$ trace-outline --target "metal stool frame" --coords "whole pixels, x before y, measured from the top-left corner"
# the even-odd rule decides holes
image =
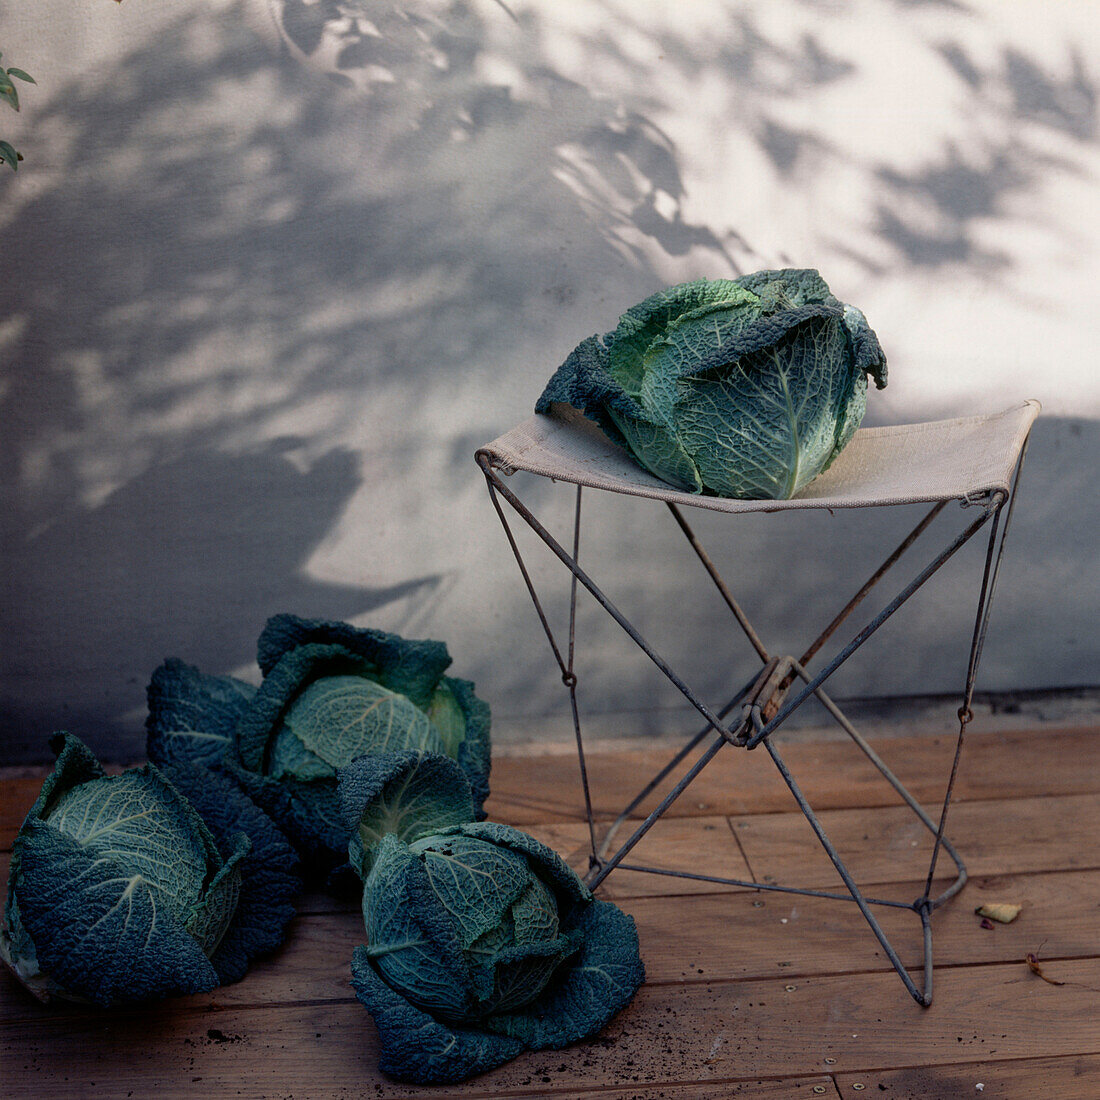
[[[721,707],[713,711],[677,673],[579,565],[583,487],[577,484],[571,553],[561,545],[502,478],[490,450],[479,450],[475,457],[486,478],[489,496],[506,536],[568,692],[591,850],[586,884],[594,891],[615,868],[766,891],[840,900],[856,904],[911,996],[924,1008],[932,1003],[933,977],[931,914],[957,894],[967,882],[966,866],[944,833],[972,706],[976,678],[1026,446],[1025,442],[1016,464],[1010,491],[996,490],[957,501],[965,508],[978,508],[980,512],[813,677],[805,668],[811,659],[951,501],[938,501],[798,658],[770,654],[675,502],[664,502],[764,667]],[[853,726],[823,688],[823,683],[965,544],[988,524],[989,529],[952,763],[944,799],[936,818],[928,813]],[[711,761],[726,746],[752,750],[763,745],[845,885],[848,893],[734,879],[624,862],[629,853]],[[574,665],[578,584],[584,587],[700,714],[706,723],[625,807],[599,843],[588,780]],[[911,903],[864,896],[774,743],[771,735],[813,694],[935,838],[922,894]],[[551,628],[504,509],[503,499],[570,571],[568,643],[564,656]],[[919,917],[923,938],[922,984],[919,988],[876,919],[872,906],[911,910]],[[717,735],[615,852],[609,852],[614,837],[639,806],[713,733]],[[941,851],[952,860],[957,875],[946,889],[933,898],[932,886]],[[726,720],[739,706],[741,715],[735,723]]]

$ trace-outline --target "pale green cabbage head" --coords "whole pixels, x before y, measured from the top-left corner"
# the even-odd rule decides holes
[[[655,476],[684,491],[747,499],[789,499],[828,467],[853,436],[865,412],[868,376],[881,388],[886,384],[886,361],[876,337],[860,310],[837,301],[816,270],[761,271],[732,280],[701,280],[665,289],[626,312],[612,333],[583,341],[550,380],[535,409],[548,414],[558,402],[579,409]]]

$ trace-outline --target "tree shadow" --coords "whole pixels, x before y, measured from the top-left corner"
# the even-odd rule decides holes
[[[81,736],[94,748],[118,753],[118,733],[126,732],[131,754],[136,756],[147,675],[167,656],[178,656],[207,670],[230,671],[251,661],[265,616],[279,609],[335,619],[365,614],[398,599],[428,600],[442,578],[437,575],[415,577],[397,585],[337,584],[311,578],[302,570],[320,534],[332,528],[359,482],[354,454],[335,449],[304,471],[287,458],[294,441],[277,441],[247,454],[233,456],[199,449],[153,467],[128,482],[92,510],[74,509],[18,543],[10,539],[5,547],[5,597],[0,605],[0,633],[11,642],[6,655],[6,684],[0,707],[7,751],[16,759],[39,758],[51,730],[64,728]]]
[[[21,753],[54,724],[66,724],[118,756],[140,751],[132,719],[144,676],[170,652],[220,673],[248,664],[263,619],[280,610],[350,619],[370,611],[394,629],[399,605],[439,609],[446,557],[466,586],[448,621],[421,613],[432,632],[471,646],[456,672],[480,676],[505,709],[528,706],[526,651],[473,653],[490,630],[467,622],[480,601],[511,638],[523,629],[522,595],[501,596],[496,544],[475,562],[476,527],[492,524],[470,453],[527,412],[549,374],[580,337],[609,328],[623,308],[666,283],[660,259],[689,257],[703,275],[738,274],[753,227],[715,228],[692,216],[681,150],[660,126],[662,78],[708,71],[729,90],[731,128],[744,129],[786,186],[799,187],[817,170],[853,169],[875,196],[868,232],[879,250],[843,245],[870,272],[887,249],[902,275],[956,264],[997,273],[1010,261],[980,234],[1055,163],[1042,137],[1095,141],[1096,91],[1080,58],[1068,79],[1055,79],[1017,51],[983,66],[951,38],[937,46],[945,78],[957,81],[975,110],[1030,127],[1017,142],[964,149],[946,139],[928,162],[907,172],[787,119],[782,107],[860,76],[861,60],[809,31],[780,42],[747,9],[731,9],[724,32],[702,39],[672,30],[660,40],[660,58],[641,66],[624,44],[627,32],[648,33],[619,9],[605,8],[604,30],[574,44],[588,68],[631,72],[630,93],[616,100],[562,74],[542,19],[493,2],[384,3],[288,0],[272,5],[282,50],[261,43],[242,0],[212,19],[193,9],[171,19],[163,34],[64,86],[36,116],[41,172],[33,189],[9,175],[0,180],[0,231],[17,265],[1,284],[0,494],[7,591],[0,621],[8,641],[1,679],[11,744]],[[369,567],[341,585],[311,580],[308,566],[352,510]],[[765,582],[780,590],[784,565],[764,552]]]
[[[1013,47],[1003,49],[998,63],[981,68],[961,42],[948,40],[936,48],[947,68],[968,90],[971,110],[998,122],[991,135],[964,150],[948,140],[936,162],[908,173],[881,166],[876,172],[885,192],[875,215],[875,230],[910,266],[931,268],[954,263],[993,272],[1010,265],[1007,253],[986,243],[982,230],[993,220],[1008,214],[1012,203],[1039,186],[1044,176],[1052,171],[1076,171],[1068,159],[1049,151],[1051,134],[1076,143],[1094,142],[1097,135],[1097,93],[1077,49],[1070,52],[1071,73],[1063,78],[1054,77]]]
[[[376,522],[391,529],[390,551],[355,583],[325,586],[305,571],[348,507],[384,481],[470,487],[471,453],[497,415],[500,365],[516,353],[516,336],[630,269],[652,280],[640,239],[672,252],[702,246],[730,269],[722,241],[654,202],[658,192],[678,202],[684,191],[671,143],[649,121],[558,76],[536,49],[516,57],[526,95],[482,75],[492,49],[485,8],[438,4],[435,20],[385,25],[386,34],[341,43],[340,64],[401,78],[344,90],[259,41],[242,2],[212,21],[191,10],[172,21],[164,34],[61,89],[37,118],[44,187],[17,189],[13,179],[0,183],[6,254],[25,258],[15,278],[0,282],[3,535],[7,596],[0,620],[9,643],[1,676],[8,753],[41,755],[48,730],[63,724],[114,756],[141,752],[132,712],[141,706],[143,677],[174,652],[214,673],[246,666],[265,617],[280,610],[347,619],[384,607],[430,604],[440,591],[439,551],[403,558],[405,543],[425,541],[392,510]],[[314,47],[343,6],[287,3],[284,25],[297,50]]]

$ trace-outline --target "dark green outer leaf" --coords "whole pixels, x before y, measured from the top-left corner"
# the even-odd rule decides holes
[[[577,927],[542,941],[504,948],[492,961],[473,971],[480,1001],[479,1011],[486,1019],[524,1010],[541,995],[553,978],[581,948],[583,934]],[[495,1030],[491,1023],[487,1029]]]
[[[549,414],[555,403],[565,404],[578,409],[595,422],[613,442],[627,448],[628,442],[618,427],[617,418],[642,421],[647,418],[646,412],[638,402],[628,395],[610,373],[608,349],[596,335],[579,343],[551,378],[535,405],[536,413]]]
[[[593,896],[577,875],[555,851],[524,832],[506,825],[486,821],[462,825],[441,831],[438,836],[442,838],[458,834],[485,840],[522,855],[527,859],[534,873],[555,892],[563,919],[567,919],[568,914],[574,906],[586,904]]]
[[[144,880],[105,857],[96,857],[46,823],[35,819],[24,826],[16,843],[19,877],[12,883],[23,925],[34,943],[40,967],[69,992],[103,1006],[141,1002],[178,994],[208,991],[218,986],[218,975],[196,941]]]
[[[843,314],[839,307],[820,303],[810,303],[759,317],[747,325],[718,326],[713,344],[701,353],[698,345],[681,347],[676,372],[678,377],[692,380],[709,376],[718,377],[738,367],[746,373],[760,367],[751,360],[748,365],[741,362],[745,357],[774,346],[799,326],[816,318],[840,322]]]
[[[850,366],[849,384],[845,387],[839,380],[834,391],[835,410],[834,415],[834,445],[832,453],[826,461],[820,472],[827,470],[847,445],[860,425],[866,410],[866,399],[868,383],[866,374],[853,363]]]
[[[338,646],[364,661],[376,671],[375,678],[385,686],[408,697],[421,709],[427,709],[432,693],[451,661],[445,643],[428,640],[412,640],[370,628],[358,628],[343,622],[304,619],[284,614],[269,619],[258,641],[258,662],[265,677],[289,653],[302,646],[317,644]]]
[[[54,768],[44,781],[39,793],[27,816],[26,821],[45,817],[52,804],[61,793],[80,783],[105,776],[105,772],[92,752],[75,736],[65,733],[56,733],[50,739],[50,747],[57,755]]]
[[[464,950],[480,937],[500,924],[512,905],[526,889],[532,873],[527,860],[521,855],[486,840],[465,835],[461,825],[442,835],[436,834],[423,838],[410,846],[413,853],[422,859],[431,888],[449,915],[461,946]]]
[[[475,1009],[476,998],[471,976],[452,918],[433,889],[423,862],[391,834],[383,838],[363,891],[362,910],[369,945],[368,952],[378,973],[406,999],[446,1020],[463,1020]]]
[[[328,674],[366,672],[361,661],[340,645],[305,644],[292,650],[265,674],[264,680],[238,723],[235,742],[229,754],[247,769],[262,775],[267,773],[272,742],[283,715],[300,691],[315,678]]]
[[[528,886],[512,907],[512,937],[516,945],[537,943],[552,939],[558,932],[560,925],[557,903],[550,889],[536,876],[531,876]]]
[[[352,961],[352,984],[358,998],[374,1018],[381,1044],[380,1069],[396,1078],[425,1085],[455,1083],[503,1064],[524,1051],[522,1041],[491,1033],[449,1027],[413,1006],[384,982],[374,970],[366,947],[355,948]]]
[[[469,783],[460,765],[444,755],[407,752],[370,754],[359,758],[338,772],[338,792],[345,826],[351,838],[349,852],[352,866],[363,878],[369,872],[375,849],[384,835],[391,834],[406,843],[443,828],[473,820],[475,812]]]
[[[811,303],[823,303],[835,306],[840,304],[820,274],[815,269],[788,269],[763,270],[740,276],[735,280],[739,285],[759,296],[767,296],[770,287],[780,290],[772,301],[785,300],[792,306],[799,306]]]
[[[678,433],[663,425],[655,425],[649,418],[631,419],[621,416],[616,412],[611,412],[612,417],[616,423],[628,449],[639,463],[660,479],[686,492],[698,493],[703,490],[703,483],[696,465],[685,449]]]
[[[278,781],[247,769],[228,757],[221,768],[237,782],[247,795],[272,819],[300,854],[304,876],[311,880],[326,876],[346,859],[349,836],[341,815],[335,777],[301,782],[290,779]]]
[[[684,447],[693,455],[707,490],[726,497],[787,499],[815,477],[835,454],[838,404],[848,399],[852,389],[852,366],[845,358],[846,338],[839,318],[814,316],[789,331],[777,342],[741,357],[733,368],[711,370],[686,391],[677,412]]]
[[[166,661],[153,673],[147,689],[148,713],[146,720],[148,758],[158,765],[181,762],[215,766],[233,742],[237,725],[256,693],[256,687],[233,677],[208,675],[174,658]]]
[[[252,845],[247,835],[238,832],[227,847],[228,852],[224,864],[206,888],[185,925],[186,929],[199,943],[205,955],[211,959],[222,942],[237,910],[241,888],[241,864],[249,855]]]
[[[844,306],[844,322],[851,340],[854,363],[858,372],[871,376],[876,384],[876,388],[881,389],[886,386],[888,375],[886,358],[875,333],[869,326],[862,312],[851,306]]]
[[[560,979],[535,1001],[519,1011],[486,1017],[485,1028],[520,1040],[530,1049],[556,1049],[596,1033],[629,1003],[645,978],[634,920],[611,903],[595,900],[579,910],[573,927],[584,935],[580,955],[560,969]]]
[[[652,295],[623,314],[616,329],[603,339],[609,350],[608,370],[628,393],[635,397],[643,389],[645,381],[644,363],[652,344],[663,336],[671,326],[686,315],[715,310],[739,312],[752,309],[757,297],[735,281],[703,279],[672,287]]]
[[[193,804],[213,834],[222,853],[227,856],[241,832],[251,840],[251,851],[241,865],[241,887],[234,917],[211,960],[223,985],[238,980],[244,975],[253,959],[277,948],[284,941],[288,924],[295,912],[293,900],[302,887],[297,853],[274,823],[230,777],[194,765],[178,764],[164,768],[169,781]]]

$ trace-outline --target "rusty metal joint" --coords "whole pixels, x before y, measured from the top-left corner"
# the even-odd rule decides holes
[[[742,713],[748,718],[754,710],[766,723],[777,713],[794,679],[792,670],[796,662],[790,655],[782,657],[772,657],[762,670],[742,707]]]

